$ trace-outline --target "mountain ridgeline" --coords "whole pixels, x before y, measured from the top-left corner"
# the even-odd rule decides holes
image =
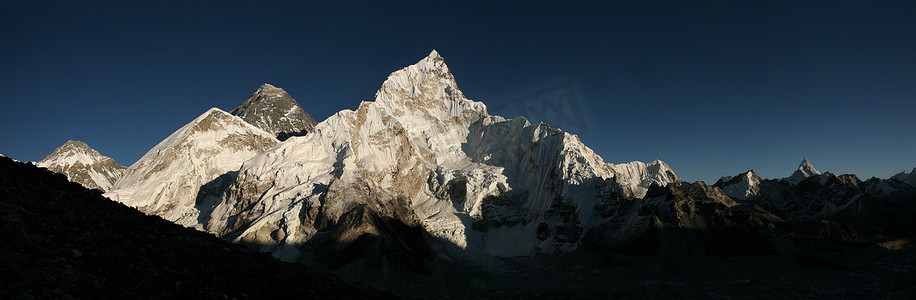
[[[280,262],[269,256],[166,221],[158,217],[151,217],[101,196],[101,191],[88,189],[46,169],[0,157],[0,231],[5,239],[0,245],[0,299],[136,299],[286,299],[295,298],[320,299],[388,298],[392,296],[347,284],[332,274],[318,272],[304,266]]]
[[[504,264],[499,258],[519,259],[590,252],[656,257],[664,265],[689,265],[711,257],[789,257],[800,264],[841,265],[815,249],[854,247],[912,248],[907,238],[916,235],[916,169],[885,179],[860,180],[853,175],[821,174],[807,158],[787,179],[762,179],[751,171],[719,180],[714,184],[683,182],[664,161],[608,163],[574,135],[542,123],[533,124],[523,117],[506,118],[489,114],[484,103],[465,98],[444,59],[434,50],[427,57],[388,76],[371,101],[362,102],[355,110],[343,110],[318,123],[284,90],[265,83],[241,105],[228,113],[214,107],[169,136],[107,185],[99,185],[108,197],[150,214],[273,254],[282,260],[326,267],[349,279],[397,289],[409,274],[438,274],[435,279],[450,276],[446,266]]]

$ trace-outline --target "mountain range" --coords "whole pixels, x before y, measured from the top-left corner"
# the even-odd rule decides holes
[[[152,215],[267,252],[283,260],[328,268],[347,279],[397,289],[410,274],[433,274],[443,279],[456,262],[482,267],[504,264],[500,258],[520,259],[591,252],[656,256],[663,266],[691,265],[710,257],[754,257],[775,255],[806,263],[843,265],[830,257],[811,252],[818,247],[911,247],[908,240],[916,231],[916,169],[889,178],[861,180],[854,176],[819,172],[807,158],[785,179],[762,179],[753,171],[726,177],[713,184],[682,181],[664,161],[609,163],[581,142],[577,136],[542,123],[533,124],[523,117],[507,118],[488,114],[486,104],[465,98],[443,58],[435,50],[420,61],[390,74],[370,101],[363,102],[354,110],[343,110],[318,123],[284,90],[265,83],[231,114],[214,107],[174,132],[126,169],[81,142],[68,141],[38,165],[66,175],[71,181],[106,192],[104,196]]]

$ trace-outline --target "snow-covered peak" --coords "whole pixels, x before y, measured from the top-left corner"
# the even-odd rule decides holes
[[[390,74],[376,94],[375,101],[380,102],[391,102],[389,104],[401,109],[408,109],[411,107],[404,107],[415,100],[421,102],[440,101],[446,99],[465,99],[463,94],[458,88],[455,80],[444,60],[434,49],[429,55],[418,62]]]
[[[532,124],[522,117],[511,119],[488,115],[485,104],[464,98],[443,58],[434,51],[418,62],[391,73],[378,90],[374,100],[361,103],[357,109],[340,111],[320,123],[306,136],[286,141],[244,162],[228,187],[221,195],[206,224],[206,230],[218,235],[231,234],[238,241],[264,245],[280,257],[293,260],[297,257],[296,245],[304,245],[324,229],[315,225],[322,220],[337,221],[357,208],[370,210],[382,216],[422,227],[438,239],[468,251],[508,256],[545,252],[572,251],[577,247],[582,232],[570,233],[563,228],[598,226],[606,217],[599,210],[618,195],[629,198],[644,196],[649,186],[681,181],[668,165],[660,161],[609,164],[575,136],[543,124]],[[358,230],[364,226],[348,224]]]
[[[822,173],[815,169],[812,163],[806,158],[800,163],[798,169],[789,177],[785,180],[793,184],[797,184],[807,178],[814,176],[821,175]]]
[[[66,143],[56,149],[48,156],[37,164],[39,167],[43,167],[55,172],[63,174],[67,176],[69,180],[79,183],[88,188],[92,188],[99,189],[104,191],[109,189],[120,177],[125,167],[119,165],[112,159],[101,154],[81,141],[69,140]]]
[[[217,108],[211,108],[172,134],[146,153],[143,157],[126,170],[123,176],[105,196],[137,208],[144,212],[154,214],[183,225],[198,224],[196,202],[199,190],[204,186],[230,171],[237,170],[245,160],[273,146],[278,142],[273,135],[248,123],[240,118]]]
[[[43,160],[38,163],[39,166],[49,168],[61,166],[62,167],[79,166],[77,165],[88,166],[109,160],[111,159],[104,156],[81,141],[69,140],[64,144],[57,148]]]
[[[911,171],[903,171],[891,177],[890,179],[892,179],[907,183],[911,185],[916,186],[916,168],[915,168]]]
[[[721,187],[725,194],[733,198],[741,200],[751,200],[759,194],[760,177],[752,170],[750,170],[737,176],[732,176],[726,180],[725,178],[721,179],[716,185]]]

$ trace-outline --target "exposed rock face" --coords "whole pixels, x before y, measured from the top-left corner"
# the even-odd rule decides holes
[[[284,90],[265,83],[242,104],[231,111],[232,115],[238,116],[247,122],[270,133],[274,134],[276,138],[282,141],[292,136],[302,136],[312,130],[317,123],[300,105],[297,101]]]
[[[162,141],[126,170],[123,176],[106,196],[112,199],[129,205],[149,214],[155,214],[182,225],[191,226],[199,224],[200,210],[205,210],[204,217],[208,216],[212,205],[205,197],[198,197],[202,188],[218,186],[225,173],[237,170],[243,161],[279,143],[272,134],[251,125],[239,118],[216,108],[212,108]]]
[[[681,181],[667,165],[659,161],[647,164],[639,162],[617,165],[607,163],[573,135],[542,124],[532,124],[523,118],[508,119],[489,115],[483,104],[465,98],[441,56],[434,51],[421,61],[391,74],[378,91],[373,102],[363,102],[356,111],[344,110],[321,122],[306,137],[289,140],[245,162],[213,211],[206,226],[208,231],[242,242],[258,244],[289,260],[299,258],[301,247],[314,239],[345,245],[364,235],[383,237],[384,226],[366,220],[386,220],[425,232],[445,246],[457,249],[447,255],[489,254],[504,256],[571,251],[578,246],[585,229],[601,224],[605,218],[595,208],[602,200],[601,195],[611,193],[627,198],[642,197],[652,184],[663,185]]]
[[[79,141],[70,140],[56,149],[48,156],[37,164],[38,166],[46,168],[52,171],[66,175],[69,180],[79,183],[88,188],[105,191],[109,190],[120,177],[126,168],[118,164],[112,159],[101,154],[84,143]]]

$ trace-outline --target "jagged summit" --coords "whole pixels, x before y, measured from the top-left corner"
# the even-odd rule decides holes
[[[822,173],[815,169],[812,163],[805,157],[800,164],[798,168],[790,177],[786,178],[787,181],[794,184],[797,184],[807,178],[814,176],[821,175]]]
[[[265,82],[243,103],[231,111],[232,115],[238,116],[247,122],[255,126],[273,134],[280,140],[285,140],[292,136],[301,136],[307,134],[317,124],[316,120],[305,111],[296,100],[291,97],[284,89],[276,87]]]
[[[112,159],[103,155],[83,142],[74,140],[69,140],[65,143],[56,149],[44,159],[38,163],[38,166],[46,168],[52,171],[66,175],[71,181],[79,183],[88,188],[99,189],[107,192],[120,177],[125,167],[118,164]]]
[[[391,73],[376,94],[375,98],[376,102],[383,102],[401,109],[409,109],[419,105],[409,105],[414,101],[427,103],[432,102],[440,102],[445,99],[454,100],[466,98],[459,89],[455,80],[444,60],[434,49],[429,55],[418,62],[402,69]]]

